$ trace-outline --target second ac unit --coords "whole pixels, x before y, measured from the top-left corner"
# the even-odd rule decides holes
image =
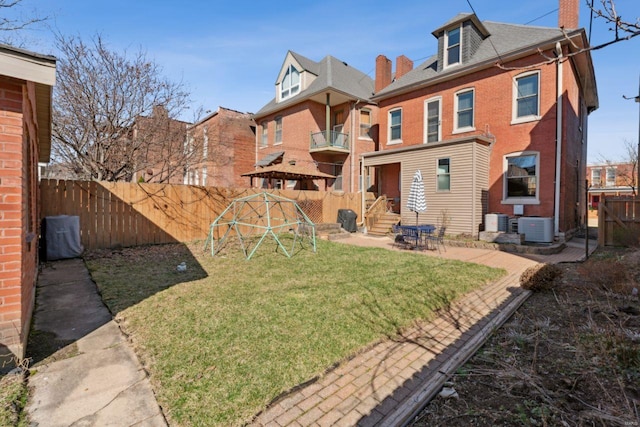
[[[553,242],[554,235],[553,230],[553,217],[520,217],[518,220],[518,233],[526,235],[525,236],[524,240],[530,242],[537,242],[548,243]]]

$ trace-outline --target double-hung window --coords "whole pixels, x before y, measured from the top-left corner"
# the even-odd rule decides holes
[[[289,65],[281,82],[281,88],[280,99],[283,100],[295,95],[299,92],[300,88],[300,75],[297,69],[293,65]]]
[[[454,132],[465,132],[474,130],[474,89],[469,89],[456,93],[455,98],[455,110],[456,110],[454,119],[455,125]]]
[[[514,116],[513,118],[514,122],[535,120],[539,118],[540,114],[539,97],[539,72],[537,72],[523,74],[514,78]]]
[[[396,109],[389,112],[389,143],[398,143],[402,142],[402,109]]]
[[[606,170],[606,186],[609,187],[614,187],[616,184],[616,168],[614,167],[608,167]]]
[[[268,126],[267,122],[262,122],[261,125],[261,146],[265,148],[268,144]]]
[[[440,97],[435,99],[429,99],[425,101],[425,143],[441,141],[441,121],[440,117],[441,111]]]
[[[278,144],[282,143],[282,116],[281,118],[280,116],[275,118],[275,135],[274,144]]]
[[[601,169],[592,169],[592,171],[591,176],[592,174],[591,184],[595,187],[600,187],[602,186]]]
[[[445,67],[453,65],[460,63],[461,47],[461,27],[456,28],[452,29],[445,32],[445,44],[446,42],[445,51]]]
[[[515,203],[537,203],[539,196],[538,187],[539,189],[539,154],[536,152],[525,152],[505,156],[505,195],[506,201],[512,201]]]
[[[450,191],[450,183],[451,185],[450,176],[450,158],[442,158],[438,159],[437,170],[437,191]]]

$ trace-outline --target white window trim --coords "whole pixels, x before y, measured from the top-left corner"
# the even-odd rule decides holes
[[[527,72],[519,74],[513,77],[513,85],[512,108],[512,119],[511,124],[517,124],[524,123],[541,120],[540,109],[540,88],[541,84],[540,71],[536,69],[536,71]],[[518,84],[518,79],[530,76],[532,75],[538,75],[537,100],[537,108],[538,114],[534,115],[530,115],[519,117],[517,117]]]
[[[435,158],[436,166],[436,192],[439,193],[450,193],[451,191],[451,175],[452,177],[451,168],[451,157],[440,157],[436,159]],[[449,177],[449,189],[439,189],[438,186],[438,178],[442,175],[448,175]],[[446,174],[440,174],[438,171],[439,165],[439,161],[441,160],[445,160],[445,159],[449,161],[449,172]]]
[[[448,33],[457,28],[450,28],[444,31],[444,41],[443,64],[443,68],[448,68],[457,66],[462,63],[462,54],[463,28],[462,24],[458,27],[459,33],[459,38],[460,40],[458,44],[459,48],[459,57],[457,62],[450,64],[448,63],[449,45],[448,37]]]
[[[371,109],[365,108],[358,111],[358,139],[365,140],[371,140],[373,139],[369,136],[362,136],[360,133],[361,127],[361,112],[364,111],[368,111],[369,113],[369,117],[370,121],[369,126],[369,132],[373,126],[372,123],[373,122],[372,113]]]
[[[503,182],[502,199],[501,204],[508,205],[522,204],[525,205],[540,205],[540,152],[536,151],[522,151],[520,152],[513,152],[503,156]],[[508,158],[515,157],[525,156],[528,155],[536,155],[536,189],[537,189],[535,198],[529,198],[507,197],[507,180]]]
[[[423,143],[426,144],[428,143],[428,104],[432,102],[438,102],[438,119],[439,117],[438,126],[438,136],[437,141],[442,141],[442,96],[437,96],[425,100],[424,105],[424,122]]]
[[[404,118],[403,117],[403,111],[402,107],[397,107],[399,108],[394,108],[390,110],[389,110],[388,114],[387,139],[387,145],[394,145],[403,143],[402,138],[402,123]],[[399,139],[392,140],[391,137],[392,132],[391,131],[391,114],[396,111],[400,111],[400,115],[401,119],[400,124],[400,132],[401,138]]]
[[[452,134],[464,133],[466,132],[475,131],[475,105],[476,101],[475,88],[466,88],[455,92],[454,97],[454,129]],[[461,128],[459,128],[458,123],[458,101],[459,95],[463,94],[469,92],[473,92],[472,115],[472,119],[473,125]]]

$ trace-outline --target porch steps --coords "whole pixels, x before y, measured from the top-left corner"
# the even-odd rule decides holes
[[[343,229],[339,223],[315,223],[317,237],[326,240],[335,240],[340,239],[347,238],[351,237],[351,233]]]
[[[400,220],[400,215],[390,212],[385,212],[376,222],[371,229],[366,232],[369,234],[375,236],[384,236],[392,231],[392,225],[397,224]]]

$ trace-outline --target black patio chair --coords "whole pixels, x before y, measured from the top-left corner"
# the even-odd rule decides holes
[[[431,234],[426,237],[427,241],[431,243],[432,247],[435,247],[440,253],[440,246],[442,246],[446,253],[446,246],[445,248],[444,238],[446,230],[446,226],[443,226],[438,229],[437,233]]]

